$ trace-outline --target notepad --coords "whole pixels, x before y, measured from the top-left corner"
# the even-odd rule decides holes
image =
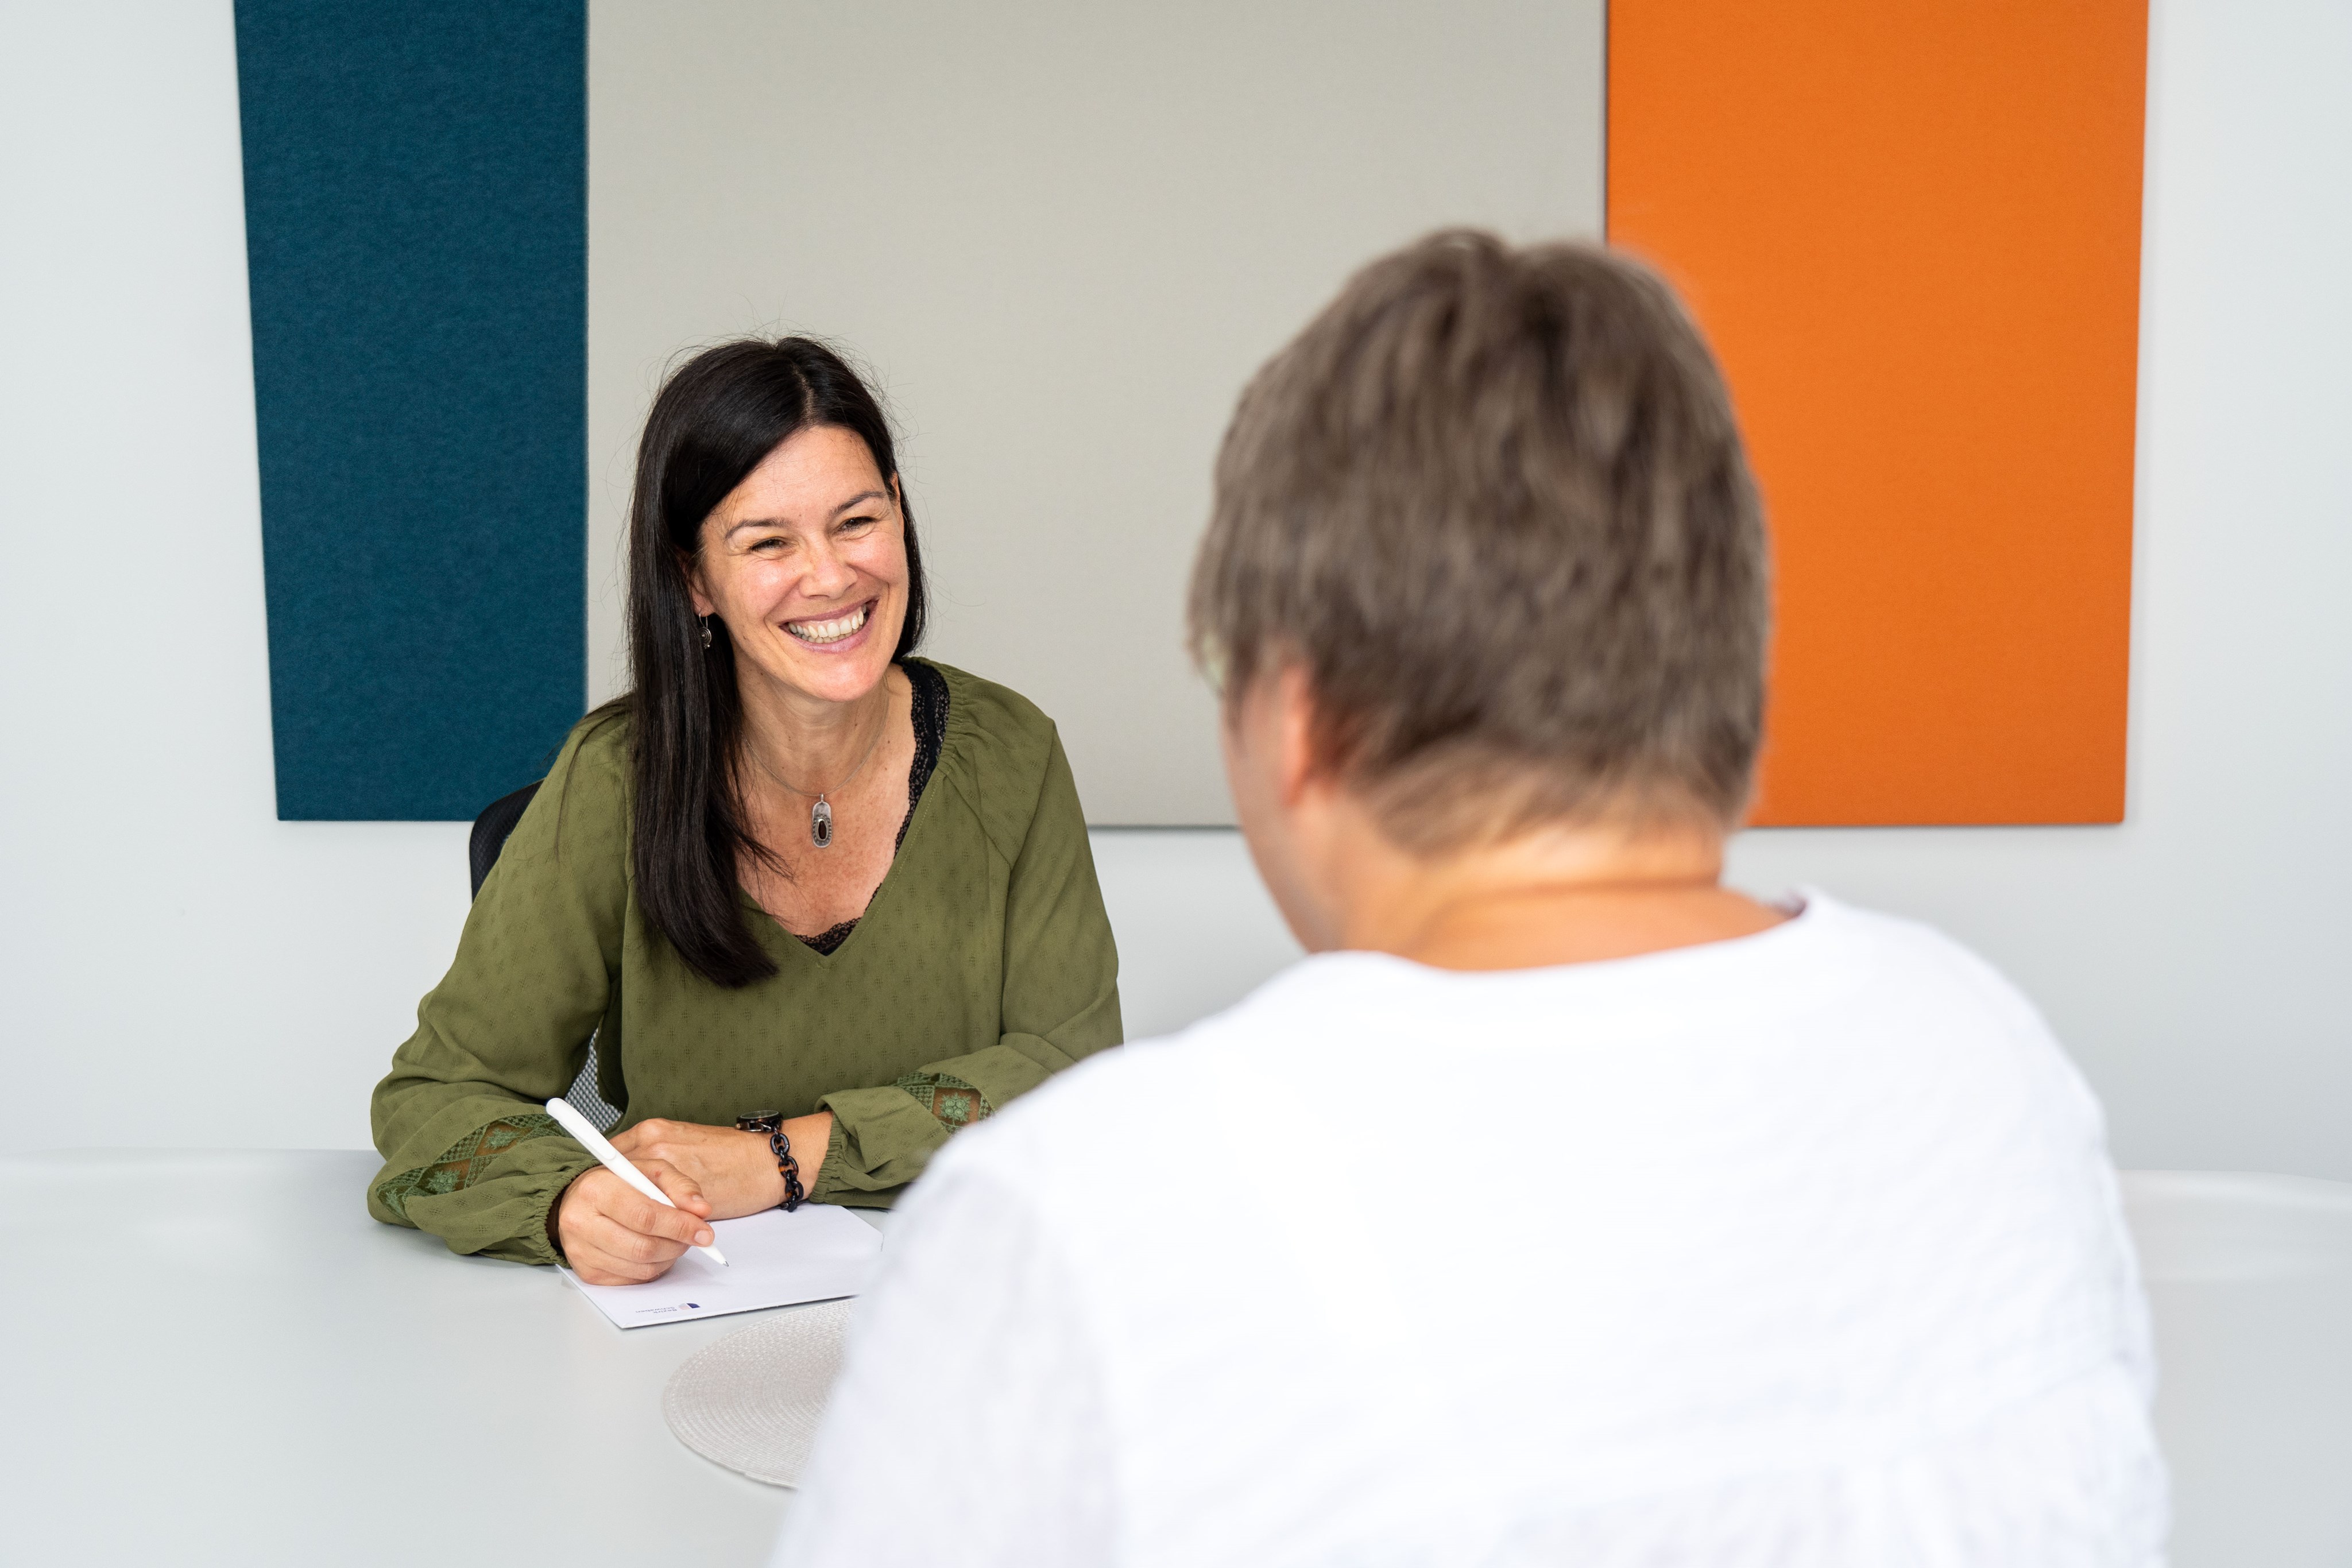
[[[856,1295],[866,1288],[880,1259],[881,1232],[848,1210],[831,1205],[808,1204],[791,1213],[778,1208],[739,1218],[712,1221],[718,1246],[730,1260],[724,1268],[690,1249],[659,1280],[638,1286],[588,1285],[566,1268],[562,1275],[618,1328],[630,1329]]]

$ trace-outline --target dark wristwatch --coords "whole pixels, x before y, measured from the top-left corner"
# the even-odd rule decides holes
[[[801,1179],[798,1161],[792,1152],[789,1137],[782,1131],[782,1113],[779,1112],[763,1112],[739,1117],[736,1124],[739,1130],[766,1134],[784,1186],[784,1196],[781,1207],[789,1212],[795,1210],[805,1201],[806,1195]]]

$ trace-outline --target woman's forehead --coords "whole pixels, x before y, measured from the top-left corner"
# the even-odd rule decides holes
[[[862,436],[837,425],[816,425],[799,430],[772,451],[715,509],[710,520],[723,528],[748,517],[797,526],[821,526],[844,509],[877,497],[888,501],[889,489]]]

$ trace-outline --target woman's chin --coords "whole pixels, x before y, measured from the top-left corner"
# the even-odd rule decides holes
[[[812,647],[785,633],[789,644],[777,649],[774,662],[761,661],[771,677],[819,700],[840,703],[854,702],[866,696],[886,675],[891,664],[892,645],[880,640],[872,624],[831,647]]]

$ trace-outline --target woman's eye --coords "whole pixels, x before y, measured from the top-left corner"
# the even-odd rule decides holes
[[[841,531],[847,533],[861,532],[871,528],[879,520],[873,517],[856,517],[847,520],[841,525]]]
[[[787,541],[780,537],[768,537],[757,540],[750,547],[752,553],[771,555],[782,551]]]

